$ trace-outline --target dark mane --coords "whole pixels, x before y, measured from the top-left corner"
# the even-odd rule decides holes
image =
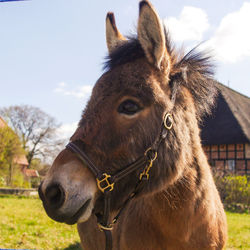
[[[214,67],[211,56],[207,53],[198,51],[199,44],[185,55],[182,51],[177,51],[172,45],[169,34],[165,29],[166,46],[171,57],[173,65],[172,66],[172,73],[170,75],[170,81],[173,88],[177,88],[178,85],[184,86],[189,89],[193,96],[196,105],[197,113],[197,118],[200,120],[204,114],[209,113],[214,103],[215,98],[217,94],[217,89],[213,78],[214,72]],[[145,57],[144,52],[137,38],[135,37],[130,37],[126,43],[116,49],[109,55],[106,58],[103,69],[107,71],[112,69],[120,65],[134,61],[141,58]]]
[[[145,56],[144,52],[137,38],[135,37],[130,37],[127,42],[120,46],[105,58],[106,60],[104,63],[103,69],[107,71],[112,69],[117,66],[130,62],[134,61]]]
[[[126,37],[128,38],[127,42],[120,46],[107,56],[106,56],[103,68],[105,70],[110,70],[115,67],[129,62],[135,61],[135,60],[146,56],[136,36],[129,36],[131,37]],[[166,45],[167,49],[172,55],[173,50],[171,41],[170,41],[168,32],[165,29],[165,33]]]
[[[206,114],[210,114],[212,108],[215,102],[217,95],[217,88],[215,84],[214,75],[214,67],[211,56],[205,52],[201,52],[197,51],[198,46],[197,46],[189,52],[181,59],[174,65],[176,72],[180,71],[179,78],[177,77],[176,81],[179,81],[181,85],[182,85],[189,89],[194,99],[196,107],[198,121]]]

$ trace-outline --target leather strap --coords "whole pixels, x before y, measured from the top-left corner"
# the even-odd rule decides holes
[[[80,140],[76,140],[76,141],[68,143],[66,146],[66,148],[71,150],[73,152],[77,154],[78,158],[80,158],[88,167],[91,170],[95,177],[96,178],[101,176],[101,174],[99,170],[80,147],[80,145],[83,145],[83,142]]]

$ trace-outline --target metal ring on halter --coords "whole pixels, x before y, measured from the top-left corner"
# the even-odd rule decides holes
[[[107,226],[103,226],[102,224],[98,223],[97,223],[100,230],[101,231],[105,230],[108,231],[112,231],[113,229],[113,225],[111,224]]]
[[[164,125],[166,129],[170,130],[172,128],[173,124],[173,119],[171,114],[169,113],[167,113],[164,118]]]
[[[154,161],[156,160],[157,156],[157,151],[153,150],[150,146],[145,152],[144,154],[147,158],[148,157],[149,160],[153,162]],[[150,152],[152,152],[154,154],[153,157],[150,157]]]

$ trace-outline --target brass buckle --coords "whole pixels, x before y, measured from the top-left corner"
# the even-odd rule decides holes
[[[103,173],[102,177],[103,176],[105,176],[101,179],[96,178],[97,184],[98,187],[100,191],[104,193],[106,189],[111,188],[107,191],[112,191],[114,188],[114,183],[111,183],[109,180],[110,177],[111,179],[111,175],[107,174],[108,173]]]
[[[144,176],[146,176],[147,181],[149,178],[149,173],[148,173],[151,168],[153,164],[153,162],[151,159],[148,165],[148,166],[145,167],[142,173],[140,173],[140,177],[139,177],[141,181]]]
[[[172,128],[173,124],[173,119],[171,114],[169,113],[167,113],[164,118],[164,125],[166,129],[170,130]],[[168,124],[168,120],[170,123],[171,124]]]
[[[157,158],[157,153],[155,150],[154,154],[155,153],[153,158],[149,160],[149,164],[145,167],[142,173],[140,173],[140,175],[139,179],[142,180],[142,179],[145,175],[147,180],[149,179],[149,172],[153,165],[153,163]],[[148,156],[148,153],[151,149],[152,151],[151,147],[147,149],[144,154],[146,156]]]

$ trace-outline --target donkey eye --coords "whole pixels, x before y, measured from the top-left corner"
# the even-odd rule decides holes
[[[126,100],[120,104],[118,108],[118,112],[121,113],[129,115],[132,115],[139,111],[141,109],[140,107],[135,101],[131,100]]]

